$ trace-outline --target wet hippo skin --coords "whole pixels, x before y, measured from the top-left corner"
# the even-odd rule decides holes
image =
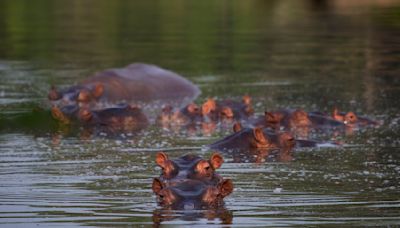
[[[141,63],[136,63],[128,65],[124,68],[120,68],[110,69],[96,73],[78,85],[69,88],[58,90],[53,87],[49,93],[48,98],[52,101],[57,101],[61,100],[65,103],[74,102],[81,102],[86,103],[90,102],[111,103],[116,103],[124,101],[129,102],[147,102],[155,100],[176,100],[180,102],[184,100],[190,101],[196,98],[200,93],[199,88],[183,77],[171,71],[152,65]]]
[[[231,179],[224,179],[215,172],[223,163],[223,157],[216,153],[211,155],[210,159],[206,160],[194,155],[186,155],[171,161],[166,153],[160,152],[156,155],[156,162],[162,169],[162,173],[159,178],[154,178],[152,185],[153,192],[157,195],[158,202],[161,206],[174,209],[192,209],[213,208],[218,207],[223,205],[223,198],[230,194],[233,190],[233,185]]]

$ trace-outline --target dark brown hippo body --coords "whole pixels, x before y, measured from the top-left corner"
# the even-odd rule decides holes
[[[50,101],[60,101],[68,104],[77,102],[88,103],[110,103],[114,104],[122,102],[127,102],[131,104],[146,103],[159,100],[164,102],[175,101],[180,104],[193,100],[200,94],[200,90],[192,83],[181,76],[171,71],[163,69],[154,65],[139,63],[135,63],[122,68],[111,69],[96,73],[78,85],[62,90],[58,91],[53,87],[49,94]]]
[[[159,204],[164,207],[177,210],[188,209],[199,209],[220,207],[223,203],[223,198],[230,194],[233,190],[233,186],[231,180],[223,178],[214,172],[223,164],[223,158],[218,154],[214,153],[209,160],[206,160],[194,155],[186,155],[180,158],[171,161],[165,153],[161,152],[156,155],[156,163],[163,169],[161,176],[153,180],[152,188],[158,199]]]

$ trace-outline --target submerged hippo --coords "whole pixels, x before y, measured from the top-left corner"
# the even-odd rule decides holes
[[[276,133],[267,128],[242,128],[236,124],[234,126],[234,133],[216,142],[209,145],[209,148],[214,149],[221,151],[232,150],[242,150],[248,151],[254,149],[277,149],[290,150],[296,145],[296,141],[292,135],[288,132]]]
[[[243,96],[241,103],[237,101],[231,100],[227,100],[217,101],[211,98],[210,98],[202,105],[201,109],[201,113],[204,118],[209,118],[213,120],[219,120],[223,119],[232,120],[241,120],[246,119],[254,113],[251,102],[251,97],[247,95]]]
[[[152,185],[152,190],[157,196],[158,201],[161,206],[177,210],[188,209],[200,209],[204,208],[217,207],[223,205],[223,198],[230,194],[233,190],[233,185],[231,179],[224,179],[214,172],[223,164],[223,158],[217,153],[212,154],[209,160],[206,160],[194,155],[187,155],[171,161],[165,153],[159,152],[156,156],[156,162],[162,169],[162,175],[158,178],[154,178]]]
[[[313,113],[308,113],[301,109],[294,110],[285,110],[266,112],[265,113],[264,117],[258,119],[253,125],[260,126],[269,127],[273,129],[278,129],[282,128],[288,130],[298,128],[331,128],[344,127],[344,124],[332,118],[320,114],[315,112]]]
[[[332,114],[332,118],[343,123],[347,126],[352,127],[356,127],[373,126],[377,126],[381,124],[378,121],[372,120],[367,117],[365,117],[357,115],[353,112],[339,112],[337,108],[334,108],[334,110]]]
[[[200,90],[192,83],[181,76],[171,71],[152,65],[140,63],[136,63],[128,65],[124,68],[120,68],[110,69],[96,73],[76,86],[60,90],[53,87],[47,97],[52,101],[59,101],[64,104],[69,104],[78,102],[83,103],[97,102],[98,103],[111,103],[115,104],[121,102],[135,103],[142,102],[146,103],[159,100],[164,101],[175,101],[180,104],[194,99],[200,94]]]
[[[131,131],[134,131],[146,128],[149,125],[148,120],[140,108],[134,106],[126,105],[122,105],[115,107],[111,108],[107,108],[93,111],[86,107],[78,109],[76,105],[68,105],[70,106],[65,106],[61,109],[55,106],[53,107],[51,111],[54,118],[64,123],[69,123],[74,120],[80,123],[85,126],[100,126],[115,129]]]

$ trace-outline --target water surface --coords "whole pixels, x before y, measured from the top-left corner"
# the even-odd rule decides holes
[[[1,1],[0,9],[0,226],[110,226],[174,224],[187,225],[231,224],[235,226],[316,226],[322,225],[341,226],[400,226],[400,107],[400,3],[396,1],[351,1],[224,1],[84,1]],[[153,178],[161,173],[153,161],[156,151],[165,150],[173,157],[194,153],[207,157],[212,153],[203,147],[229,133],[223,129],[210,134],[166,131],[153,126],[142,132],[114,137],[90,134],[81,129],[62,126],[52,120],[48,112],[47,92],[51,85],[65,86],[77,83],[95,71],[128,65],[133,62],[145,62],[155,64],[178,72],[197,84],[203,90],[199,102],[208,97],[240,99],[241,95],[248,94],[253,97],[257,114],[279,108],[300,108],[330,112],[335,105],[344,110],[353,110],[383,122],[384,126],[335,137],[347,146],[340,148],[321,148],[294,151],[292,162],[284,162],[266,158],[257,163],[252,160],[235,160],[228,154],[224,155],[226,162],[219,171],[223,177],[232,179],[235,186],[234,193],[225,199],[225,207],[217,211],[163,211],[156,203],[150,187]]]

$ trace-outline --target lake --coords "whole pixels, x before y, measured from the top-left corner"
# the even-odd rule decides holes
[[[312,0],[306,1],[220,0],[186,1],[182,0],[160,1],[51,0],[35,1],[0,1],[0,227],[61,226],[178,226],[310,226],[400,226],[400,2],[388,0],[378,1]],[[334,136],[345,146],[294,150],[292,161],[277,161],[266,157],[259,161],[234,159],[228,154],[224,154],[225,162],[219,171],[222,176],[234,180],[234,192],[226,198],[224,207],[216,211],[164,211],[157,203],[151,188],[152,179],[161,173],[154,161],[156,152],[165,150],[172,158],[191,153],[207,157],[213,152],[204,147],[230,133],[227,129],[213,132],[172,132],[153,125],[141,132],[113,137],[59,124],[51,118],[47,93],[52,85],[66,87],[77,83],[93,73],[109,68],[122,67],[134,62],[151,63],[177,72],[198,85],[202,92],[196,102],[200,103],[209,97],[239,100],[245,94],[252,96],[256,113],[283,108],[302,108],[308,111],[331,112],[335,106],[345,111],[353,111],[383,122],[382,126]]]

